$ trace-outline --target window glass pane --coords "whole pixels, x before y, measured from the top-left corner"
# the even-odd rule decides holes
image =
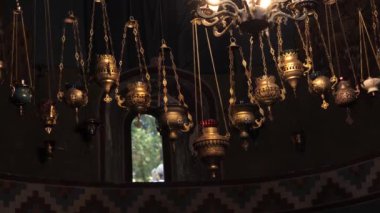
[[[157,121],[155,117],[148,115],[142,114],[140,120],[136,117],[132,122],[131,128],[132,142],[132,162],[133,178],[133,182],[164,182],[163,154],[162,145],[162,138],[160,134],[157,129]]]

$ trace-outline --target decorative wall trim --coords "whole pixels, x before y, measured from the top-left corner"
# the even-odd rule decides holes
[[[144,184],[83,186],[65,183],[46,183],[29,181],[25,178],[12,177],[3,175],[0,179],[0,212],[23,212],[32,208],[41,212],[134,212],[155,210],[159,212],[279,212],[313,209],[322,209],[331,206],[341,206],[350,203],[368,200],[380,197],[380,156],[376,158],[333,170],[290,178],[259,182],[255,182],[212,184]]]

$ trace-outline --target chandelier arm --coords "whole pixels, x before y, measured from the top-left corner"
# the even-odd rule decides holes
[[[237,17],[243,12],[237,7],[233,7],[234,11],[233,9],[234,12],[229,11],[231,10],[224,9],[220,11],[216,12],[213,12],[210,14],[205,13],[204,8],[198,7],[196,12],[201,18],[206,19],[214,19],[215,17],[228,16],[233,17]]]

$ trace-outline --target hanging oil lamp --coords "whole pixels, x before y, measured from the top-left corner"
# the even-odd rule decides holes
[[[79,109],[87,105],[88,103],[88,96],[86,91],[84,90],[86,89],[81,89],[74,85],[68,87],[64,94],[64,101],[66,104],[74,109],[76,114],[76,120],[77,124],[79,121],[78,112],[79,114]]]
[[[31,102],[32,100],[33,83],[32,79],[30,63],[29,55],[28,46],[25,29],[23,16],[23,12],[20,5],[17,0],[17,5],[15,10],[13,12],[13,26],[12,31],[13,35],[12,40],[12,49],[10,69],[10,86],[11,90],[10,99],[12,103],[18,107],[20,111],[20,115],[22,115],[24,106]],[[15,38],[22,38],[24,49],[26,63],[25,73],[21,73],[19,70],[20,63],[19,59],[21,58],[19,54],[22,50],[19,43],[21,43]],[[27,75],[28,83],[25,79]],[[19,32],[21,32],[21,36],[20,37]],[[26,76],[21,76],[25,74]]]
[[[169,138],[173,141],[177,140],[179,132],[185,133],[190,131],[193,125],[192,117],[190,113],[183,94],[182,92],[176,65],[175,63],[173,54],[171,48],[167,46],[166,41],[162,38],[162,43],[160,49],[158,60],[158,69],[160,76],[162,76],[160,87],[162,87],[162,97],[163,105],[163,109],[161,113],[161,126],[169,131]],[[174,74],[174,78],[176,82],[176,87],[178,95],[177,102],[178,100],[178,104],[169,104],[168,91],[167,69],[166,60],[165,54],[168,54],[170,57],[171,70]],[[160,105],[160,102],[157,104]],[[174,143],[173,146],[174,149]]]
[[[275,81],[275,77],[271,75],[270,76],[266,75],[264,75],[256,79],[256,84],[255,95],[258,101],[268,107],[268,111],[271,112],[271,106],[278,101],[283,97],[282,92],[280,88],[276,83]]]
[[[86,76],[85,71],[85,65],[83,55],[79,38],[78,38],[80,34],[79,29],[79,24],[78,20],[72,11],[68,11],[68,16],[64,20],[64,24],[63,31],[61,39],[62,44],[61,54],[61,58],[59,66],[59,76],[57,98],[60,101],[64,101],[67,105],[75,110],[76,118],[76,122],[79,123],[79,109],[87,105],[88,101],[88,92]],[[84,86],[84,88],[76,84],[66,84],[66,88],[64,92],[62,89],[64,69],[64,55],[65,46],[67,39],[66,31],[70,25],[72,30],[74,43],[74,51],[73,55],[75,59],[78,71],[80,70],[81,79],[80,80]]]
[[[96,77],[96,79],[98,83],[104,90],[106,95],[105,94],[104,101],[109,104],[112,100],[112,99],[109,94],[110,94],[112,88],[117,86],[120,74],[116,64],[116,61],[113,55],[107,54],[97,55]]]
[[[359,11],[359,18],[360,40],[360,60],[361,64],[360,68],[361,72],[361,87],[366,90],[368,94],[372,94],[373,95],[379,91],[380,82],[380,78],[378,77],[373,77],[371,76],[369,59],[368,56],[368,52],[367,48],[366,37],[367,37],[368,42],[372,48],[374,45],[371,40],[370,37],[365,21],[362,14],[360,10]],[[367,74],[368,76],[364,81],[364,69],[363,64],[365,59],[366,63]],[[376,60],[378,69],[380,70],[380,63]],[[376,57],[376,55],[375,50],[371,49],[374,51],[372,51],[374,55],[372,56]],[[363,55],[364,52],[364,57]]]
[[[23,109],[25,105],[31,103],[32,99],[32,90],[30,86],[26,84],[24,80],[21,80],[21,82],[15,83],[11,86],[11,93],[10,98],[12,103],[18,107],[20,111],[20,115],[24,114],[23,113]]]
[[[355,90],[351,85],[349,81],[345,80],[341,79],[337,85],[337,88],[335,92],[333,93],[335,98],[335,104],[342,107],[347,107],[357,100],[359,94],[359,90]]]
[[[42,120],[44,124],[44,128],[47,133],[50,134],[57,123],[58,113],[57,114],[55,103],[50,100],[49,100],[43,104],[41,108],[41,112]]]
[[[98,54],[96,60],[96,64],[95,77],[97,82],[100,86],[105,92],[104,102],[109,103],[113,100],[110,95],[112,89],[117,87],[119,79],[120,74],[120,70],[118,69],[114,55],[114,50],[112,45],[112,41],[106,3],[105,0],[93,0],[92,11],[91,24],[90,28],[89,51],[87,61],[87,65],[88,73],[90,73],[90,69],[92,53],[93,41],[94,32],[95,12],[95,8],[97,4],[100,4],[102,13],[104,33],[105,53]]]
[[[138,81],[136,82],[132,82],[127,84],[127,87],[128,91],[126,97],[126,104],[128,108],[140,114],[146,112],[151,102],[151,96],[148,88],[148,84],[142,81]]]
[[[230,42],[229,49],[230,87],[229,112],[228,114],[230,122],[234,128],[240,131],[240,137],[243,141],[242,146],[244,150],[247,150],[249,145],[248,141],[249,139],[249,134],[251,130],[260,128],[265,121],[264,112],[257,101],[255,96],[251,78],[253,72],[247,67],[247,63],[245,60],[241,46],[237,45],[235,38],[231,37]],[[248,92],[247,96],[249,100],[249,103],[245,103],[243,102],[237,103],[237,98],[235,92],[235,82],[234,75],[235,77],[234,52],[237,49],[242,60],[241,63],[244,69],[247,80],[248,86]],[[260,118],[255,116],[255,107],[258,107],[260,113],[262,117]]]
[[[160,121],[163,126],[168,129],[169,133],[169,139],[174,141],[178,139],[178,133],[181,132],[187,132],[191,129],[192,125],[189,121],[187,117],[187,110],[184,106],[177,104],[179,105],[170,104],[172,105],[167,105],[167,111],[163,110],[163,112],[161,112]]]
[[[229,145],[229,136],[223,136],[219,134],[217,127],[217,121],[212,119],[201,121],[202,133],[196,140],[193,145],[194,148],[198,155],[208,166],[213,178],[216,178],[216,174],[219,170],[220,166],[219,167],[221,160],[225,157],[226,150]]]
[[[273,118],[271,110],[271,106],[275,103],[280,100],[284,100],[285,98],[285,90],[283,87],[282,91],[279,86],[276,83],[276,79],[273,75],[268,75],[268,71],[265,53],[264,51],[264,47],[263,40],[264,33],[263,32],[259,38],[263,65],[264,75],[258,78],[256,78],[256,83],[255,96],[258,102],[268,107],[269,117],[270,120],[273,120]],[[272,55],[274,61],[276,64],[276,58],[274,54],[274,51],[271,44],[269,40],[269,36],[266,36]]]
[[[142,45],[139,29],[139,25],[137,21],[132,17],[130,17],[130,20],[125,24],[124,29],[122,45],[121,58],[119,62],[120,67],[119,68],[121,71],[123,63],[123,58],[126,41],[126,37],[128,29],[132,29],[136,46],[137,56],[139,62],[140,74],[142,79],[135,82],[131,82],[127,84],[127,91],[126,98],[122,98],[119,93],[120,89],[116,87],[116,97],[117,103],[121,108],[125,108],[129,109],[138,113],[138,117],[142,113],[146,112],[150,106],[151,100],[151,96],[150,91],[151,87],[150,82],[150,75],[148,71],[145,59],[144,49]]]
[[[292,50],[286,50],[280,55],[278,63],[278,66],[281,72],[282,78],[289,83],[289,84],[292,88],[294,92],[295,93],[298,83],[299,80],[303,75],[311,70],[311,64],[309,63],[304,64],[299,60],[297,51]]]
[[[313,79],[309,78],[309,90],[321,96],[322,100],[322,103],[321,108],[325,109],[326,110],[329,106],[329,104],[326,100],[326,94],[331,91],[334,86],[337,82],[337,81],[336,77],[329,78],[323,75],[320,75]]]

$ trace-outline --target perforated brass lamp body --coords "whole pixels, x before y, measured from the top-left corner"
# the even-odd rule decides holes
[[[113,100],[112,99],[109,94],[110,94],[112,88],[116,86],[118,83],[120,73],[117,67],[116,61],[113,55],[107,54],[101,54],[103,55],[98,55],[97,59],[96,74],[96,79],[99,84],[104,90],[106,94],[104,98],[105,103],[109,103]]]
[[[216,174],[219,169],[220,162],[223,158],[225,156],[226,150],[229,145],[229,136],[223,136],[219,134],[217,127],[217,121],[210,119],[209,120],[205,120],[201,122],[202,130],[202,134],[196,140],[193,145],[198,155],[207,165],[212,174],[212,177],[215,178]]]
[[[142,81],[139,81],[131,83],[127,84],[128,92],[126,96],[126,103],[128,108],[133,110],[137,112],[137,113],[141,113],[146,112],[149,107],[150,107],[151,99],[150,90],[149,92],[148,84]]]

